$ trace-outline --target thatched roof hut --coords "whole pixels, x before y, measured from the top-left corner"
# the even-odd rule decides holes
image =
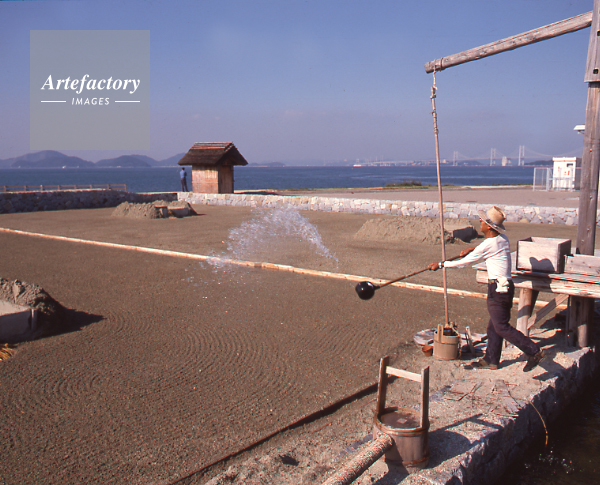
[[[192,188],[193,192],[204,193],[233,193],[234,188],[233,165],[245,165],[249,164],[239,152],[233,143],[229,142],[225,143],[195,143],[178,163],[180,165],[192,165]]]

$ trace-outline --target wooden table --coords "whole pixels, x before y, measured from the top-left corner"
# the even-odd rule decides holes
[[[530,334],[529,329],[565,301],[571,296],[589,298],[600,298],[600,277],[581,274],[565,273],[542,273],[516,270],[516,258],[513,253],[511,274],[515,287],[520,289],[518,308],[517,329],[526,335]],[[575,334],[578,318],[570,304],[567,319],[567,340],[572,346],[575,342]],[[538,295],[540,291],[556,294],[557,296],[534,314],[533,312]],[[477,270],[476,277],[477,282],[487,284],[488,278],[485,263],[478,263],[473,268]]]

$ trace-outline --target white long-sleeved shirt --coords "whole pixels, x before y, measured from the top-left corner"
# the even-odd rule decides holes
[[[453,261],[445,261],[443,265],[447,268],[460,268],[484,259],[486,266],[489,279],[500,279],[504,278],[511,279],[511,263],[510,244],[508,239],[505,234],[500,234],[492,238],[487,238],[469,254],[461,259]]]

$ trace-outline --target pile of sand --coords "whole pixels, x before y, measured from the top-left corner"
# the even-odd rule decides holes
[[[168,202],[160,200],[149,203],[138,203],[124,202],[117,206],[111,216],[120,217],[126,217],[138,219],[155,219],[173,217],[183,217],[187,215],[191,215],[196,214],[194,210],[188,202],[184,201],[176,201]]]
[[[0,277],[0,300],[6,301],[18,305],[32,308],[37,310],[37,319],[38,333],[51,331],[63,328],[66,323],[66,309],[46,292],[42,287],[17,280],[10,281]]]
[[[441,242],[440,220],[436,218],[400,216],[396,217],[373,219],[366,221],[353,237],[358,239],[381,242],[408,241],[408,240],[426,244],[437,245]],[[454,243],[467,242],[476,237],[477,233],[469,221],[465,219],[456,219],[449,221],[444,221],[444,238],[446,243]]]

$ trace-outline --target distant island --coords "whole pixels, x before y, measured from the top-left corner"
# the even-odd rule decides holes
[[[3,160],[0,160],[0,169],[79,169],[102,168],[142,168],[165,167],[176,167],[178,162],[184,155],[184,153],[178,154],[163,160],[158,161],[150,157],[142,155],[125,155],[114,158],[101,160],[95,163],[82,159],[78,157],[68,156],[60,152],[51,150],[46,150]]]
[[[124,155],[114,158],[105,159],[94,162],[88,161],[78,157],[68,156],[60,152],[51,150],[46,150],[8,159],[0,160],[0,169],[62,169],[145,168],[178,167],[178,162],[186,153],[181,153],[163,160],[157,160],[144,155]],[[296,164],[289,163],[292,166],[343,166],[366,167],[407,166],[428,166],[435,165],[436,161],[426,160],[402,161],[385,161],[357,160],[353,162],[346,160],[324,162],[315,160],[305,160]],[[489,166],[489,163],[483,163],[477,160],[462,160],[458,161],[444,160],[440,162],[445,166]],[[274,161],[269,161],[260,163],[250,163],[252,167],[275,168],[282,168],[288,166],[288,163]],[[538,160],[533,162],[525,162],[525,166],[539,166],[543,167],[552,166],[552,160]]]

